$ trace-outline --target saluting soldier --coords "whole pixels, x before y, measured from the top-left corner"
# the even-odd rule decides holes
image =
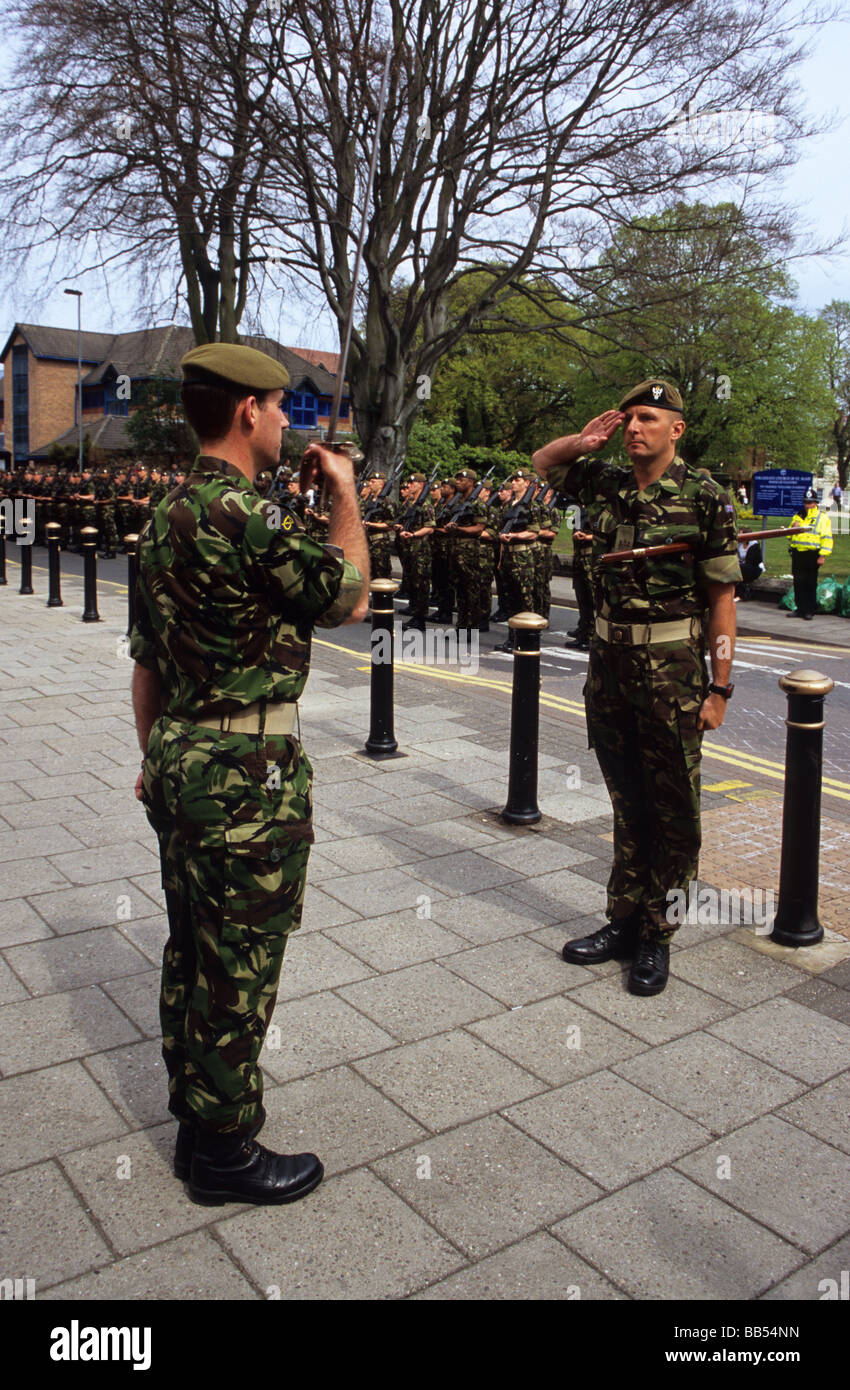
[[[635,994],[654,995],[665,988],[669,970],[669,943],[675,929],[667,915],[673,892],[687,890],[697,874],[700,843],[700,761],[703,730],[721,726],[733,687],[729,684],[735,629],[734,587],[740,581],[734,505],[726,492],[680,458],[675,449],[686,427],[682,396],[672,384],[658,379],[640,383],[624,396],[619,407],[592,420],[581,433],[554,441],[533,455],[536,471],[579,502],[593,538],[596,619],[585,694],[588,734],[608,788],[614,812],[614,861],[608,884],[608,924],[596,933],[566,944],[562,953],[569,962],[589,965],[616,957],[632,959],[628,988]],[[688,552],[602,564],[603,553],[686,540]],[[622,427],[631,467],[614,466],[591,457]],[[706,609],[712,676],[709,683],[704,654]]]
[[[274,1007],[287,936],[300,925],[310,842],[312,770],[296,733],[296,704],[308,676],[312,628],[357,621],[367,612],[368,558],[349,459],[314,444],[307,450],[301,470],[306,483],[325,481],[334,500],[330,545],[321,546],[285,521],[253,488],[255,474],[277,464],[286,417],[281,407],[288,376],[281,363],[247,346],[212,343],[195,348],[182,359],[184,411],[202,446],[190,475],[156,510],[139,541],[136,621],[131,638],[134,710],[144,765],[136,789],[159,840],[169,928],[163,961],[160,1013],[171,1110],[180,1122],[174,1164],[196,1202],[288,1203],[304,1196],[322,1180],[323,1166],[314,1154],[278,1155],[255,1142],[265,1118],[259,1056]]]

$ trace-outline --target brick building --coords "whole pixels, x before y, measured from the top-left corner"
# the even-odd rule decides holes
[[[2,383],[2,424],[6,454],[17,464],[47,456],[54,445],[76,445],[78,437],[77,398],[77,330],[15,323],[0,356],[4,371]],[[180,379],[179,361],[195,345],[192,329],[173,325],[118,334],[82,332],[82,423],[93,448],[107,455],[133,451],[124,426],[144,383],[160,378]],[[291,380],[283,402],[292,428],[316,436],[327,428],[336,379],[331,369],[338,364],[338,354],[309,350],[303,354],[261,336],[243,336],[241,342],[270,354],[286,366]],[[340,412],[340,433],[351,431],[350,401],[344,392]]]

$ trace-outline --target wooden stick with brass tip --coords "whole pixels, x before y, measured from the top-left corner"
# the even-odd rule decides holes
[[[694,547],[691,542],[677,542],[653,546],[606,553],[599,558],[602,563],[632,560],[638,558],[649,558],[661,555],[693,551]],[[813,531],[813,527],[793,527],[751,532],[743,532],[738,534],[738,541],[748,541],[757,539],[795,535]]]

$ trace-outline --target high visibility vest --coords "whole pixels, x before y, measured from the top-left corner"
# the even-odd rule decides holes
[[[812,526],[811,531],[789,536],[789,546],[792,551],[807,552],[814,551],[825,557],[833,552],[833,537],[830,519],[826,513],[819,512],[809,515],[805,513],[796,514],[792,521],[792,525],[796,522],[803,526]]]

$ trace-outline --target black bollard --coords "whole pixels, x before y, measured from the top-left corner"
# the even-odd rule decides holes
[[[135,532],[122,537],[128,558],[128,618],[127,637],[131,634],[135,621],[135,602],[137,573],[136,556],[136,544],[139,538]]]
[[[509,628],[513,631],[515,642],[514,652],[508,801],[501,814],[503,820],[516,824],[530,824],[542,819],[537,802],[540,669],[540,635],[550,624],[540,615],[528,612],[518,614],[509,619]]]
[[[34,592],[32,584],[32,544],[18,541],[21,566],[21,576],[19,593],[23,595],[32,595]]]
[[[797,947],[817,944],[825,933],[818,919],[818,888],[824,715],[824,698],[834,687],[833,680],[813,670],[799,669],[779,679],[779,684],[788,697],[786,756],[779,895],[777,910],[769,939],[783,945]]]
[[[49,588],[48,607],[64,606],[61,596],[60,565],[60,540],[61,528],[58,522],[48,522],[45,528],[48,552]]]
[[[370,733],[365,745],[366,752],[375,757],[389,756],[395,753],[398,746],[394,736],[394,718],[393,697],[394,621],[395,613],[392,598],[399,586],[398,581],[378,579],[371,582],[370,597],[372,616],[371,655],[371,688]]]
[[[7,585],[6,566],[6,542],[5,533],[0,526],[0,585]]]
[[[84,611],[82,617],[82,622],[95,622],[100,621],[97,605],[96,586],[97,538],[98,534],[97,527],[82,527],[80,534],[82,542],[84,575]]]

